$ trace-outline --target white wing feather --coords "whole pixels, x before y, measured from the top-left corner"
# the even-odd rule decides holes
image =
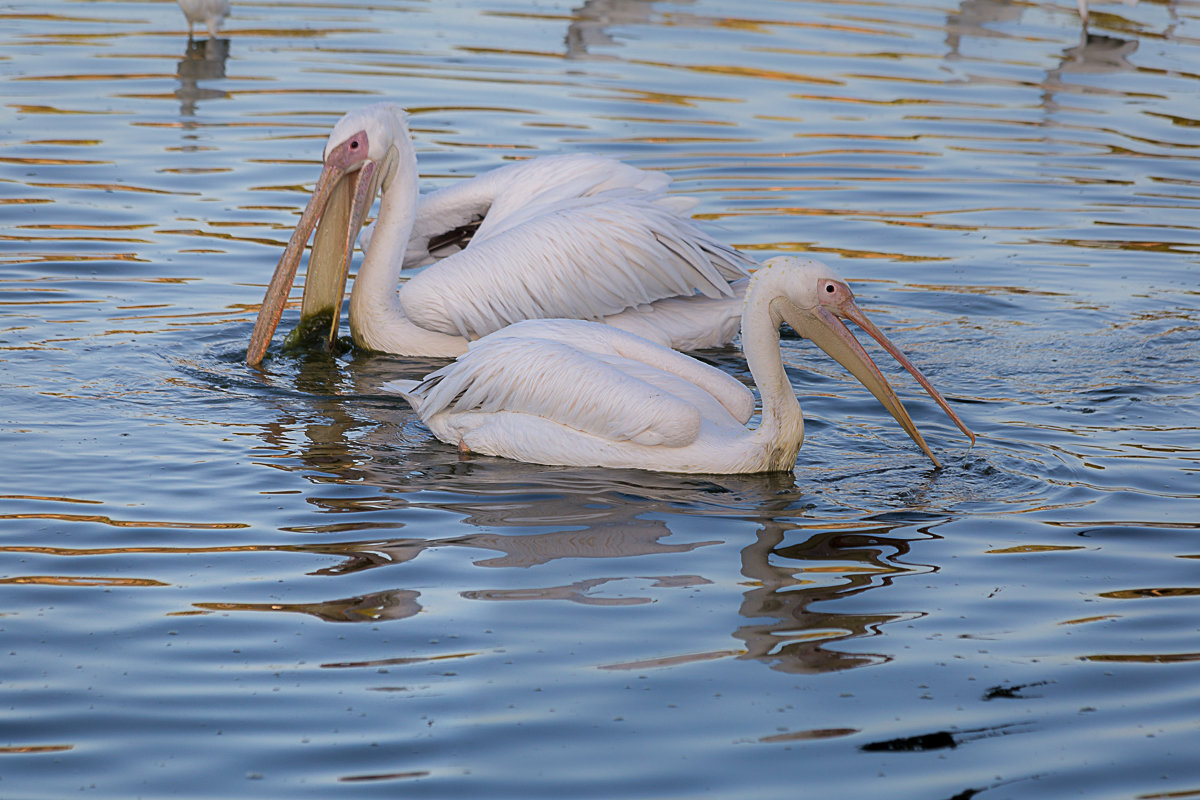
[[[509,215],[532,205],[551,204],[615,189],[629,189],[648,194],[665,194],[671,178],[664,173],[646,171],[613,159],[586,154],[565,154],[537,158],[507,165],[422,195],[404,261],[406,267],[420,266],[434,260],[429,251],[430,240],[461,227],[482,222],[481,231],[486,235],[489,227],[497,225]],[[693,198],[673,197],[665,201],[679,213],[686,213],[697,203]],[[369,242],[369,232],[365,231],[360,240]]]
[[[710,399],[714,399],[740,426],[748,422],[754,411],[754,395],[744,384],[717,368],[640,335],[607,324],[603,325],[576,319],[524,320],[487,336],[492,341],[504,338],[539,338],[566,344],[581,350],[622,358],[678,377],[700,390]]]
[[[743,424],[753,410],[753,396],[747,388],[717,369],[626,332],[605,326],[576,320],[545,320],[520,323],[473,343],[466,354],[419,382],[395,381],[383,388],[404,394],[424,421],[443,412],[452,414],[510,412],[529,414],[613,441],[677,447],[694,442],[704,421],[724,427]]]
[[[417,413],[423,420],[451,407],[455,413],[476,411],[485,413],[516,412],[549,419],[569,427],[608,439],[653,445],[682,446],[694,441],[702,423],[700,413],[693,407],[614,367],[605,358],[546,340],[527,340],[507,338],[463,354],[454,364],[430,375],[409,397],[417,399]]]
[[[477,235],[469,247],[424,270],[401,287],[400,300],[406,315],[419,326],[445,334],[476,338],[523,319],[564,317],[594,319],[668,297],[700,294],[712,298],[732,295],[728,282],[746,276],[748,260],[738,252],[704,234],[689,222],[645,196],[624,189],[576,198],[515,213]]]

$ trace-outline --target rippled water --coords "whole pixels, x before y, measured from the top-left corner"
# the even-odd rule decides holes
[[[174,3],[51,1],[0,6],[0,567],[1,797],[608,797],[1167,798],[1200,796],[1200,578],[1200,104],[1200,2],[1098,4],[1085,39],[1072,3],[663,2],[237,3],[221,40],[190,43]],[[864,306],[929,375],[980,437],[972,448],[908,380],[900,390],[946,467],[936,471],[862,389],[804,342],[785,340],[785,356],[809,423],[794,476],[720,478],[536,467],[483,458],[462,462],[379,385],[432,364],[380,356],[270,360],[262,373],[241,364],[257,302],[314,179],[327,129],[348,108],[383,97],[410,108],[425,189],[525,156],[590,150],[669,172],[714,231],[756,255],[814,252],[849,278]],[[724,370],[746,376],[737,350],[707,354]]]

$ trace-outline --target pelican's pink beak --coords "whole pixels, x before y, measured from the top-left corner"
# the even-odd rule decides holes
[[[312,195],[282,255],[269,284],[250,339],[246,360],[251,367],[261,363],[287,303],[303,252],[310,236],[316,228],[304,289],[299,330],[303,330],[326,315],[333,317],[326,337],[329,344],[337,337],[342,302],[355,240],[379,185],[376,164],[367,158],[369,148],[366,132],[359,132],[329,151]]]
[[[820,281],[819,303],[815,308],[802,310],[793,306],[783,316],[799,334],[811,340],[853,374],[878,400],[937,467],[941,466],[879,368],[841,320],[848,318],[869,334],[911,374],[974,444],[975,437],[939,393],[912,362],[884,335],[855,303],[852,292],[844,282],[823,277]]]

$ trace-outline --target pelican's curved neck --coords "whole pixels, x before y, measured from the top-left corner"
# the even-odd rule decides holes
[[[396,354],[452,357],[466,351],[466,340],[424,330],[407,318],[399,301],[398,288],[405,253],[415,220],[419,199],[417,159],[411,138],[406,127],[391,145],[395,150],[392,168],[382,181],[382,198],[370,245],[355,277],[350,298],[350,329],[355,343],[368,349]]]
[[[783,319],[776,304],[789,302],[781,287],[775,285],[780,276],[761,269],[750,282],[742,318],[742,347],[749,369],[760,394],[761,406],[761,423],[752,435],[763,443],[768,469],[792,470],[803,439],[803,418],[800,406],[786,374],[781,355],[779,329]]]

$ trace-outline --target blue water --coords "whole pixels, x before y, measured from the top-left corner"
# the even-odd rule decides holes
[[[915,798],[1176,798],[1200,796],[1200,579],[1200,105],[1200,3],[1095,4],[1086,39],[1072,3],[661,2],[237,3],[220,40],[188,43],[185,20],[173,2],[43,2],[0,6],[0,798],[110,797]],[[709,229],[758,257],[797,252],[824,258],[849,280],[864,307],[943,392],[979,438],[973,448],[901,372],[889,373],[945,467],[937,471],[860,386],[805,341],[785,339],[784,358],[806,415],[807,439],[793,476],[691,476],[535,466],[459,455],[437,441],[381,383],[426,372],[435,362],[362,354],[273,358],[258,372],[241,361],[263,289],[316,176],[327,130],[346,110],[382,98],[409,107],[425,190],[534,154],[595,151],[669,173]],[[704,354],[731,375],[748,376],[738,350]]]

